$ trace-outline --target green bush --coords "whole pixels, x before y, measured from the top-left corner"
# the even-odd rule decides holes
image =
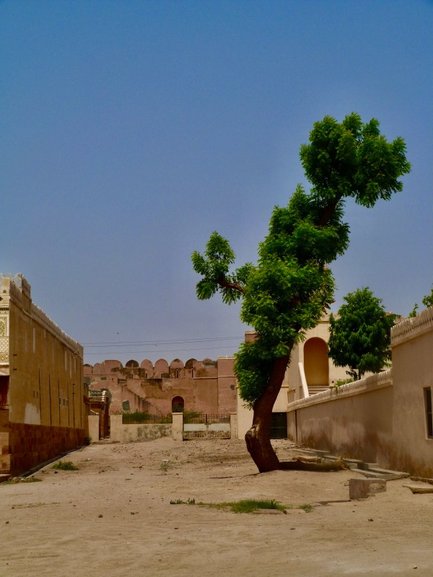
[[[70,461],[58,461],[58,462],[54,464],[52,468],[56,470],[70,471],[74,471],[78,470],[78,468],[75,464]]]

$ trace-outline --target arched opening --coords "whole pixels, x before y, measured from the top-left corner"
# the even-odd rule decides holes
[[[183,412],[184,410],[184,399],[180,396],[174,396],[172,400],[172,412]]]
[[[329,370],[328,349],[327,344],[322,338],[314,337],[307,340],[304,345],[304,367],[307,383],[309,387],[318,387],[323,388],[329,386]]]

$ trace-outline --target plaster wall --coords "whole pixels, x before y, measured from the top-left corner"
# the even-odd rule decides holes
[[[87,413],[85,404],[82,365],[82,346],[69,337],[31,301],[31,286],[22,275],[10,276],[0,276],[0,410],[3,415],[0,425],[0,429],[7,437],[1,451],[9,455],[10,471],[15,473],[22,471],[22,467],[33,467],[42,456],[51,455],[62,446],[67,450],[74,446],[80,446],[87,435]],[[52,439],[54,430],[60,441]]]
[[[422,476],[433,477],[433,438],[428,437],[426,422],[426,414],[424,396],[424,388],[433,389],[433,307],[424,311],[414,318],[407,319],[395,327],[392,332],[392,337],[394,396],[393,426],[394,436],[394,446],[390,459],[396,467],[409,471],[416,470]]]
[[[328,450],[337,455],[378,462],[382,467],[405,471],[423,477],[433,477],[433,436],[428,436],[427,419],[432,417],[427,415],[424,393],[424,388],[433,392],[433,307],[414,318],[406,319],[395,326],[391,331],[392,370],[301,400],[288,404],[288,422],[289,436],[295,441],[310,447]]]
[[[314,395],[304,400],[289,404],[288,421],[288,429],[289,437],[300,445],[329,451],[340,456],[360,459],[370,462],[380,462],[385,466],[389,465],[388,454],[392,439],[393,428],[392,415],[393,393],[391,373],[388,371],[368,378]]]

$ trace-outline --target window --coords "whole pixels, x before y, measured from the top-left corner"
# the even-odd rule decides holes
[[[433,438],[433,426],[432,403],[432,392],[431,387],[426,387],[428,388],[424,388],[424,400],[426,420],[426,430],[428,438]]]

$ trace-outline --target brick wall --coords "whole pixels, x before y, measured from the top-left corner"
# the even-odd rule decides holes
[[[10,473],[14,475],[28,471],[33,467],[61,455],[67,451],[74,450],[82,446],[85,441],[86,431],[82,429],[76,429],[61,427],[53,427],[38,425],[32,425],[17,423],[9,423],[8,427],[9,431]]]

